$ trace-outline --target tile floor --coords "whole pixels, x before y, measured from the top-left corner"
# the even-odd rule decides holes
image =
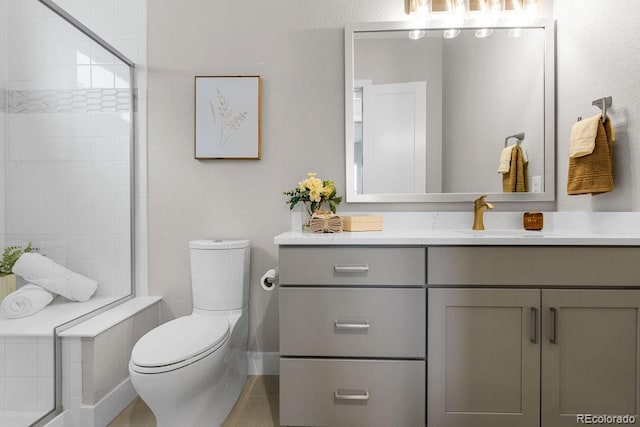
[[[222,427],[274,427],[279,426],[279,376],[249,376],[238,400],[224,423]],[[156,427],[155,418],[150,410],[142,400],[137,398],[110,423],[107,427]]]

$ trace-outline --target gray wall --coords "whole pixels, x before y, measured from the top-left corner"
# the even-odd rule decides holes
[[[632,0],[559,0],[554,3],[554,14],[557,21],[557,95],[558,99],[557,118],[557,202],[558,210],[597,211],[640,211],[640,85],[638,77],[640,73],[638,18],[640,14],[640,2]],[[615,191],[595,197],[587,196],[567,196],[566,189],[568,163],[567,158],[570,131],[578,116],[588,117],[598,113],[599,109],[590,105],[591,101],[604,96],[613,96],[613,108],[610,113],[618,138],[613,148]]]
[[[311,170],[321,177],[335,180],[339,193],[344,194],[344,25],[348,22],[402,20],[404,3],[382,0],[270,1],[248,0],[237,2],[190,0],[175,2],[149,0],[149,185],[150,295],[163,295],[162,321],[191,312],[188,241],[197,237],[250,238],[252,242],[250,350],[278,351],[278,324],[277,291],[264,293],[257,280],[268,267],[277,264],[277,249],[273,244],[273,237],[289,228],[289,212],[281,192],[292,188]],[[640,3],[633,0],[563,0],[556,6],[558,17],[558,206],[563,210],[640,210],[640,177],[632,165],[639,165],[637,147],[640,88],[634,75],[640,75],[640,61],[635,53],[639,44],[635,18],[640,15]],[[263,77],[262,161],[198,161],[193,159],[193,79],[195,75],[258,75]],[[567,198],[565,189],[568,135],[576,116],[597,113],[590,100],[606,95],[613,95],[616,121],[625,121],[616,152],[618,191],[595,199]],[[342,204],[341,210],[471,210],[471,204],[412,204],[382,205]],[[555,210],[555,203],[524,204],[501,203],[498,210]]]
[[[309,171],[317,172],[319,177],[335,180],[339,193],[344,194],[344,24],[350,21],[401,19],[403,12],[403,2],[330,0],[268,1],[253,0],[228,2],[201,0],[172,1],[149,0],[149,46],[149,281],[150,295],[164,295],[162,321],[190,313],[192,305],[189,278],[188,241],[197,238],[250,238],[252,243],[249,349],[264,351],[278,351],[278,321],[277,292],[264,293],[257,282],[264,271],[277,263],[277,249],[273,244],[273,237],[289,228],[289,211],[282,192],[293,188]],[[263,77],[262,126],[262,161],[197,161],[193,155],[194,75],[253,75]]]

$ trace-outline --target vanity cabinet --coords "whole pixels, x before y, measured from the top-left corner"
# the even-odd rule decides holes
[[[426,358],[426,255],[424,247],[378,247],[280,246],[280,280],[279,299],[280,323],[280,423],[289,426],[423,426],[425,422]]]
[[[576,425],[576,414],[638,415],[640,404],[640,290],[635,289],[640,281],[637,264],[639,248],[534,248],[533,247],[429,248],[428,335],[428,425],[440,427],[472,426],[476,427],[525,426],[560,427]],[[559,251],[566,252],[558,258]]]

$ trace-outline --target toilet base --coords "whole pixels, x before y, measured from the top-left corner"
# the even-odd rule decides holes
[[[218,427],[222,425],[236,402],[246,381],[246,376],[240,377],[229,368],[216,386],[196,396],[191,396],[188,401],[184,401],[179,410],[168,406],[151,408],[157,420],[157,427],[174,427],[178,426],[193,427],[207,426]]]
[[[132,383],[141,398],[155,415],[158,427],[194,427],[209,426],[216,427],[222,425],[240,395],[247,377],[247,358],[246,347],[248,328],[248,319],[246,306],[231,325],[232,331],[228,341],[213,353],[191,364],[172,371],[155,374],[137,373],[130,364],[130,375]]]

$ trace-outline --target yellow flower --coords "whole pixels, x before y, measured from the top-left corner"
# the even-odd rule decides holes
[[[323,194],[325,197],[329,197],[334,190],[334,186],[332,185],[326,185],[323,190]]]
[[[315,192],[322,192],[322,180],[315,177],[316,173],[309,173],[306,179],[299,183],[299,189],[302,191],[307,190]]]
[[[320,202],[321,200],[321,194],[319,191],[315,190],[310,190],[309,197],[312,202]]]

